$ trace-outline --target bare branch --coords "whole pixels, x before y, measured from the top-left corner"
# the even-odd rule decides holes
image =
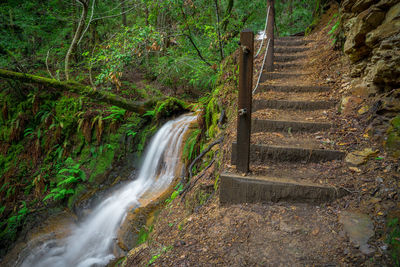
[[[48,64],[48,59],[51,48],[47,51],[47,53],[45,63],[46,64],[46,68],[49,74],[52,79],[55,79],[50,70]]]

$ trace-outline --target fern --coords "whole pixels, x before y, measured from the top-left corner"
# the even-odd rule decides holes
[[[75,190],[76,184],[82,181],[86,181],[86,176],[84,172],[80,168],[80,163],[75,164],[71,158],[69,158],[65,161],[66,167],[59,170],[56,177],[60,181],[56,185],[56,187],[51,190],[49,194],[44,197],[43,201],[53,198],[56,202],[58,200],[62,200],[69,196],[75,194]]]

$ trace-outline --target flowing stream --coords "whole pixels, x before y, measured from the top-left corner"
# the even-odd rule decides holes
[[[191,123],[196,117],[192,115],[184,115],[166,123],[155,135],[147,148],[138,178],[118,190],[95,207],[89,216],[71,229],[71,234],[62,240],[52,240],[44,242],[39,246],[31,249],[27,257],[17,260],[16,266],[38,266],[42,267],[51,266],[63,267],[70,266],[103,266],[115,258],[112,250],[120,224],[126,214],[129,207],[134,206],[138,207],[142,197],[158,195],[167,189],[179,171],[182,142],[184,135]]]

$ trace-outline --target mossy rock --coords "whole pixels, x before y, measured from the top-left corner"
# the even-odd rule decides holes
[[[393,118],[387,132],[387,137],[385,143],[385,147],[388,152],[393,156],[399,159],[400,155],[400,116],[395,116],[397,117]]]
[[[171,97],[163,101],[157,103],[157,105],[154,110],[155,112],[155,118],[158,120],[167,118],[172,116],[176,114],[176,115],[180,114],[185,111],[188,111],[189,107],[188,104],[183,101],[173,97]]]

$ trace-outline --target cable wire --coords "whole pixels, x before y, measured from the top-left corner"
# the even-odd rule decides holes
[[[266,29],[267,31],[268,19],[270,11],[270,6],[269,6],[267,11],[266,22],[265,20],[265,25],[263,33],[264,34],[260,45],[258,50],[255,56],[256,57],[258,56],[260,52],[263,45],[264,40],[267,34]]]
[[[268,41],[264,56],[262,65],[261,66],[261,67],[258,78],[257,83],[252,92],[253,95],[257,89],[259,85],[262,74],[262,73],[264,66],[267,54],[269,49],[270,41],[271,40],[269,37]]]

